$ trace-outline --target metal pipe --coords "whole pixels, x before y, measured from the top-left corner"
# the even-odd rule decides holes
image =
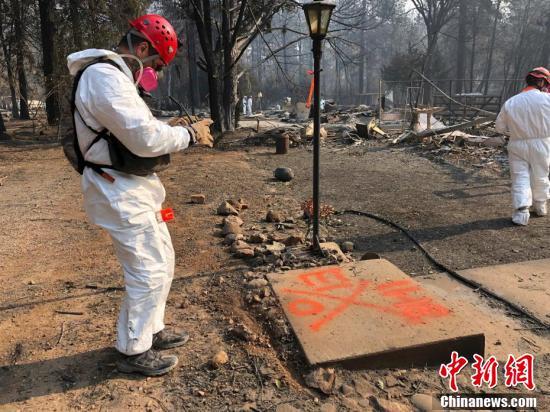
[[[320,63],[322,55],[321,43],[321,39],[313,39],[314,70],[314,104],[313,111],[314,119],[313,142],[314,151],[313,164],[313,247],[316,252],[320,250],[319,222],[320,206],[319,194],[320,178],[319,166],[320,166],[320,83],[320,74],[321,72]]]

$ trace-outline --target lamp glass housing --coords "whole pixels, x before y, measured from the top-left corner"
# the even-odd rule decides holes
[[[328,1],[317,0],[304,4],[303,6],[311,37],[314,38],[324,38],[327,34],[332,12],[335,7],[334,3]]]

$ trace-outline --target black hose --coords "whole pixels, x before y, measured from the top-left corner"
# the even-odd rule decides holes
[[[537,318],[531,313],[517,304],[513,303],[498,295],[478,283],[459,274],[459,273],[436,260],[410,232],[400,225],[388,219],[372,213],[368,212],[353,210],[345,210],[337,213],[339,214],[346,214],[367,217],[385,224],[401,232],[410,239],[434,266],[447,273],[453,278],[474,289],[482,292],[486,295],[504,304],[542,326],[549,329],[550,325]]]

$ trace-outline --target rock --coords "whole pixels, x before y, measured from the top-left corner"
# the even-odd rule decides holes
[[[289,236],[284,233],[278,232],[273,232],[268,235],[269,240],[279,242],[283,243],[282,242]]]
[[[273,240],[272,244],[265,245],[265,249],[268,253],[279,256],[286,248],[285,244],[274,241]]]
[[[223,243],[226,245],[232,245],[235,241],[244,239],[244,236],[241,234],[236,234],[232,233],[225,236]]]
[[[250,330],[245,324],[239,324],[232,328],[228,330],[228,334],[232,337],[239,340],[247,342],[253,342],[258,339],[257,335]]]
[[[250,243],[261,244],[267,242],[268,238],[267,235],[266,235],[262,233],[257,233],[255,234],[251,234],[248,239],[248,240]]]
[[[223,219],[223,223],[224,225],[228,223],[234,224],[240,226],[241,226],[245,223],[243,221],[240,217],[233,215],[231,215]]]
[[[347,242],[343,242],[341,246],[341,250],[344,252],[352,252],[354,249],[354,243],[350,241],[345,241]]]
[[[226,222],[223,227],[222,234],[225,236],[231,234],[236,234],[234,235],[242,234],[242,231],[241,226],[235,223],[231,222]]]
[[[210,362],[210,363],[214,368],[218,368],[223,365],[229,362],[229,358],[227,353],[225,351],[221,350],[220,349],[213,357]]]
[[[287,246],[295,246],[303,243],[304,241],[304,235],[300,234],[289,235],[285,240],[284,238],[283,243]]]
[[[382,258],[377,253],[373,252],[366,252],[361,258],[362,261],[369,260],[378,259]]]
[[[264,263],[264,259],[262,256],[258,256],[253,259],[249,261],[249,264],[254,267],[262,266]]]
[[[194,194],[193,196],[192,194],[190,199],[192,204],[205,204],[205,195],[203,194]]]
[[[241,210],[244,210],[249,208],[249,206],[247,202],[244,199],[240,198],[239,197],[238,202],[240,205]]]
[[[226,201],[236,210],[240,212],[242,208],[242,206],[240,202],[239,201],[231,200]]]
[[[337,406],[332,403],[326,403],[320,406],[320,412],[338,412]]]
[[[386,387],[390,388],[399,385],[399,381],[392,375],[388,375],[386,378]]]
[[[285,404],[280,404],[276,407],[275,411],[278,412],[300,412],[301,410],[294,407],[291,404],[287,403],[283,403]]]
[[[247,249],[251,249],[251,246],[247,243],[242,240],[236,240],[231,246],[230,251],[234,253],[238,251],[238,250]]]
[[[353,380],[355,390],[362,398],[367,399],[372,393],[372,391],[368,381],[362,378],[358,378]]]
[[[217,214],[224,216],[233,215],[238,215],[239,213],[232,205],[227,202],[223,202],[218,208],[217,210]]]
[[[413,412],[413,408],[405,404],[400,403],[395,401],[391,401],[375,397],[374,395],[370,397],[371,402],[375,408],[381,412]]]
[[[411,397],[411,403],[418,409],[422,412],[428,412],[436,410],[442,410],[439,400],[432,396],[428,394],[416,394]]]
[[[347,384],[343,384],[340,388],[340,390],[344,396],[348,396],[354,393],[355,392],[354,389],[351,385]]]
[[[350,262],[350,259],[345,255],[337,244],[333,242],[323,242],[325,243],[320,243],[320,247],[322,252],[325,256],[335,258],[338,262],[345,263]]]
[[[331,394],[333,389],[336,375],[334,369],[330,368],[325,369],[323,368],[318,368],[305,376],[305,382],[309,387],[314,388],[321,390],[324,394]]]
[[[284,167],[280,167],[275,169],[274,173],[274,177],[278,180],[283,182],[287,182],[291,181],[294,177],[294,173],[291,168]]]
[[[234,256],[238,258],[253,258],[255,255],[254,250],[251,248],[246,248],[242,249],[237,250],[239,251],[234,252]]]
[[[279,223],[283,221],[283,219],[280,213],[275,211],[269,210],[266,215],[265,221],[272,223]]]
[[[252,280],[247,283],[247,287],[251,289],[259,289],[264,287],[268,285],[268,281],[266,279],[262,278],[258,278]]]

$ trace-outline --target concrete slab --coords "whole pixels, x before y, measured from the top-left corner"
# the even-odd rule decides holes
[[[499,296],[522,307],[540,321],[546,325],[550,325],[550,259],[537,260],[508,264],[483,267],[459,271],[461,275],[480,284]]]
[[[468,313],[466,306],[447,298],[442,298],[426,291],[420,284],[385,259],[376,259],[342,265],[269,274],[268,278],[299,341],[310,364],[336,364],[349,368],[382,368],[438,365],[449,360],[452,351],[456,349],[462,356],[470,357],[475,353],[484,354],[484,334],[479,328],[471,327],[469,320],[475,313]]]

